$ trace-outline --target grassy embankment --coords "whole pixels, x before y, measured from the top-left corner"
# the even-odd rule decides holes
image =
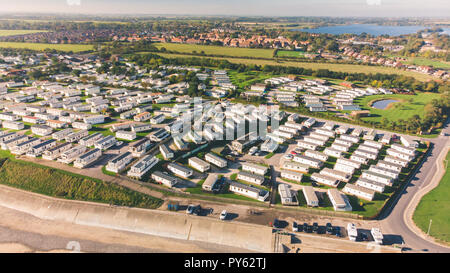
[[[133,191],[118,185],[113,184],[96,179],[52,168],[29,162],[17,160],[7,151],[0,152],[0,183],[9,186],[29,191],[54,197],[74,200],[106,203],[116,205],[152,209],[159,207],[162,203],[162,200],[146,195],[142,193]]]
[[[450,161],[450,151],[446,157],[446,161],[443,163],[447,165],[445,174],[442,178],[438,186],[423,197],[416,209],[413,216],[413,220],[420,229],[427,234],[430,223],[430,219],[432,221],[429,235],[443,242],[450,243],[450,190],[450,164],[447,163]]]

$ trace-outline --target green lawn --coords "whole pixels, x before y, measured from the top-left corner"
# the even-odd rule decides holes
[[[445,69],[450,69],[450,62],[447,62],[436,60],[427,59],[422,57],[411,57],[405,63],[414,65],[425,66],[432,66],[436,68]]]
[[[31,43],[11,42],[0,42],[0,48],[4,48],[27,49],[41,51],[47,49],[49,49],[68,52],[72,51],[73,52],[78,52],[89,51],[94,49],[93,45],[75,44],[55,44],[35,43]]]
[[[362,97],[355,99],[355,103],[359,105],[363,110],[370,110],[371,114],[371,117],[367,117],[361,118],[365,121],[371,121],[380,122],[383,117],[387,118],[390,121],[398,120],[401,119],[406,120],[416,114],[423,117],[424,113],[424,106],[428,103],[435,99],[439,99],[440,94],[432,93],[425,93],[421,92],[416,95],[401,95],[397,94],[387,95],[380,95],[368,96]],[[372,103],[376,100],[380,100],[381,99],[394,99],[399,101],[394,103],[393,103],[385,109],[378,109],[370,107],[371,103]]]
[[[269,73],[254,71],[244,72],[240,73],[236,71],[229,70],[228,73],[233,84],[237,86],[242,89],[249,87],[254,84],[264,82],[264,80],[268,79],[274,76],[273,74]]]
[[[277,52],[277,56],[280,57],[289,57],[300,58],[304,57],[304,52],[300,51],[284,50],[280,50]]]
[[[431,219],[432,221],[430,231],[430,235],[438,239],[446,242],[450,242],[450,169],[450,164],[447,164],[446,172],[437,187],[424,196],[417,207],[412,219],[420,229],[426,233],[428,230]],[[446,158],[447,162],[450,161],[450,151]]]
[[[44,32],[48,32],[45,30],[0,30],[0,37],[7,36],[17,35],[21,35],[35,33]]]
[[[262,49],[240,48],[216,46],[188,44],[164,43],[156,43],[155,46],[159,49],[163,47],[169,51],[173,51],[181,53],[193,53],[194,50],[198,54],[203,51],[206,55],[218,55],[223,56],[242,57],[273,58],[273,49]]]

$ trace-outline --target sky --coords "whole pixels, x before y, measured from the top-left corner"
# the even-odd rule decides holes
[[[450,17],[450,0],[444,0],[12,0],[0,0],[0,13],[66,13],[89,14],[150,14],[193,15],[225,15],[248,16],[311,16],[356,17]]]

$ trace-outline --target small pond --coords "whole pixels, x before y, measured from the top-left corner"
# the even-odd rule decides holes
[[[389,104],[394,102],[398,102],[397,100],[389,99],[385,100],[380,100],[373,103],[372,106],[374,108],[383,110],[386,109]]]

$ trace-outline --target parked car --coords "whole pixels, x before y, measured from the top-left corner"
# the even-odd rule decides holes
[[[361,241],[368,241],[369,239],[367,234],[365,233],[361,233],[360,235]]]
[[[330,234],[329,235],[333,234],[333,228],[331,223],[327,223],[326,226],[326,234]]]
[[[278,219],[275,218],[272,224],[272,227],[277,228],[279,228],[279,224],[280,224]]]
[[[296,155],[298,154],[294,151],[291,151],[290,154],[292,155]]]
[[[334,227],[334,231],[333,231],[336,237],[341,237],[341,231],[340,227],[336,226]]]
[[[298,225],[294,220],[292,228],[293,232],[298,232],[299,230]]]
[[[220,220],[226,220],[227,215],[228,215],[226,210],[223,210],[220,215]]]
[[[116,146],[121,146],[123,143],[123,141],[118,141],[117,143],[116,141]]]
[[[315,233],[318,233],[319,228],[318,223],[314,222],[316,223],[313,223],[312,227],[312,231]]]
[[[249,151],[249,155],[254,155],[258,150],[258,148],[256,147],[252,147]]]
[[[297,153],[302,153],[303,151],[303,149],[298,147],[293,150]]]
[[[193,214],[198,216],[200,214],[201,210],[201,206],[199,205],[198,205],[194,207]]]
[[[186,208],[186,213],[189,214],[193,214],[194,211],[196,206],[194,205],[188,205],[187,210]]]
[[[285,159],[289,160],[293,159],[293,155],[289,154],[285,154],[284,157]]]
[[[310,233],[311,231],[311,230],[310,226],[306,223],[305,224],[304,222],[303,227],[304,232]]]

